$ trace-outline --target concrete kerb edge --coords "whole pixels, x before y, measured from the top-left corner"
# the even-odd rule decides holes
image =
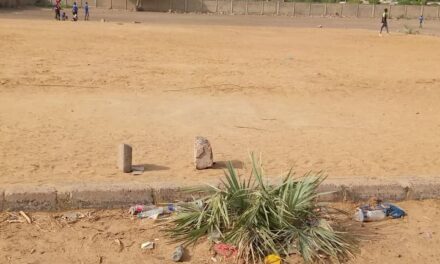
[[[21,210],[31,211],[42,210],[40,211],[53,210],[56,206],[56,201],[57,193],[55,188],[49,187],[40,187],[22,186],[5,189],[3,197],[3,206],[2,210],[14,211]]]
[[[153,186],[128,184],[113,185],[75,185],[56,189],[52,187],[10,188],[0,191],[0,211],[15,211],[19,210],[34,211],[70,210],[87,208],[102,209],[127,208],[134,204],[161,204],[179,201],[189,201],[205,196],[203,192],[190,190],[202,186],[186,187],[157,184]],[[320,201],[329,202],[358,202],[365,201],[374,196],[389,201],[395,201],[429,199],[440,199],[440,183],[414,182],[402,184],[393,182],[381,184],[342,184],[335,182],[323,182],[317,191],[327,193],[319,197]]]
[[[4,190],[0,190],[0,212],[3,211],[4,204],[5,200],[5,194]]]

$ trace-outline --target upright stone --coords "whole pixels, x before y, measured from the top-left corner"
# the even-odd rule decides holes
[[[118,148],[118,168],[125,173],[130,173],[132,170],[132,148],[130,145],[126,144],[120,144]]]
[[[209,168],[213,166],[213,155],[211,146],[209,142],[206,138],[198,136],[195,139],[194,149],[195,165],[198,170]]]

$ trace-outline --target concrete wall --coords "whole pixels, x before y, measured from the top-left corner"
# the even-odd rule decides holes
[[[346,4],[332,3],[287,2],[274,0],[269,1],[249,0],[142,0],[142,10],[163,12],[171,9],[174,12],[196,12],[226,14],[247,15],[270,15],[293,16],[337,16],[366,18],[375,17],[380,18],[384,8],[389,8],[391,17],[408,18],[416,18],[423,12],[426,18],[432,19],[439,18],[439,13],[440,7],[434,6],[415,6],[393,5]],[[125,8],[124,0],[96,0],[98,7],[121,9]],[[0,0],[1,1],[17,1],[15,0]],[[126,0],[129,1],[133,1],[132,6],[136,0]],[[109,2],[111,1],[112,2],[111,8]]]
[[[270,15],[293,16],[337,16],[366,18],[373,17],[380,18],[385,7],[390,10],[390,16],[394,18],[417,18],[423,13],[426,19],[440,19],[440,6],[386,5],[353,4],[323,3],[288,2],[273,0],[269,1],[251,0],[140,0],[142,4],[142,9],[147,11],[166,12],[170,10],[178,13],[193,12],[245,15]],[[90,6],[95,6],[99,8],[105,8],[134,10],[137,0],[66,0],[62,0],[63,4],[71,5],[75,1],[82,7],[83,3],[88,1]],[[50,3],[55,0],[0,0],[0,7],[15,7],[21,5],[32,5],[38,2],[43,2]]]

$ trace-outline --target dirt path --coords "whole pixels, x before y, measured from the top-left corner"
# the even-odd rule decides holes
[[[157,222],[150,220],[131,219],[125,210],[114,210],[112,211],[81,211],[86,216],[74,224],[68,224],[59,218],[64,213],[36,213],[28,214],[35,220],[33,224],[21,223],[7,223],[4,219],[11,217],[5,213],[0,213],[0,263],[53,263],[54,259],[58,263],[123,263],[130,264],[147,263],[151,264],[170,263],[170,254],[175,246],[164,236]],[[382,222],[365,224],[361,232],[373,235],[368,240],[364,240],[361,244],[361,252],[352,263],[440,263],[440,257],[440,224],[438,220],[440,213],[440,201],[409,201],[398,204],[409,213],[409,217],[402,220],[389,220]],[[209,243],[205,241],[195,248],[190,247],[184,263],[214,263],[209,252]],[[154,250],[140,250],[140,244],[146,241],[153,241],[157,244]],[[297,258],[293,258],[291,263],[301,263]],[[349,209],[353,206],[346,204],[344,208]],[[114,240],[120,240],[121,246]],[[217,257],[218,263],[221,259]]]
[[[91,7],[91,21],[99,21],[102,19],[113,22],[127,22],[132,23],[135,21],[151,25],[177,25],[184,26],[193,25],[216,26],[238,26],[261,27],[278,27],[301,28],[315,28],[320,25],[326,28],[351,29],[365,29],[378,31],[380,26],[380,18],[375,18],[321,17],[288,16],[230,15],[202,14],[196,14],[190,13],[184,14],[152,12],[134,12],[122,10],[112,10],[96,8]],[[0,17],[11,19],[49,20],[53,20],[53,11],[47,8],[26,8],[24,9],[0,9]],[[391,19],[389,23],[391,32],[398,32],[403,30],[405,25],[419,31],[420,33],[430,35],[440,35],[440,24],[438,20],[426,20],[425,25],[423,29],[418,29],[418,19]],[[82,19],[82,14],[80,11],[80,19]],[[70,10],[66,10],[68,15]]]
[[[381,38],[374,32],[365,30],[309,29],[278,27],[152,25],[124,23],[78,23],[37,20],[1,19],[0,28],[0,182],[3,186],[18,184],[59,185],[78,182],[135,182],[170,181],[188,184],[203,183],[221,177],[224,161],[231,160],[240,168],[246,168],[249,151],[262,152],[268,174],[277,175],[292,166],[300,174],[312,170],[325,170],[332,178],[349,177],[384,179],[404,176],[435,177],[440,174],[440,139],[438,135],[440,124],[440,77],[440,50],[440,38],[397,34]],[[217,166],[212,170],[196,171],[192,165],[193,138],[198,135],[206,136],[212,143]],[[116,146],[123,141],[134,146],[134,164],[145,164],[146,172],[136,177],[119,173],[115,168]]]

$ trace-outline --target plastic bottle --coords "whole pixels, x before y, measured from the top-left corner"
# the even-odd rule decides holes
[[[141,212],[137,214],[137,217],[140,218],[158,218],[156,217],[164,213],[164,209],[163,207],[159,207],[157,208],[146,211]]]
[[[377,209],[375,210],[370,210],[366,211],[366,214],[364,220],[365,222],[369,222],[378,221],[382,220],[386,218],[386,213],[383,211],[385,210]]]
[[[369,222],[378,221],[382,220],[386,218],[386,214],[384,210],[382,209],[378,209],[370,210],[363,208],[358,208],[355,213],[354,216],[354,220],[361,222]]]
[[[137,205],[131,206],[129,209],[129,213],[132,215],[137,215],[139,213],[146,211],[151,210],[157,207],[153,206],[154,205],[143,205],[139,204]]]

